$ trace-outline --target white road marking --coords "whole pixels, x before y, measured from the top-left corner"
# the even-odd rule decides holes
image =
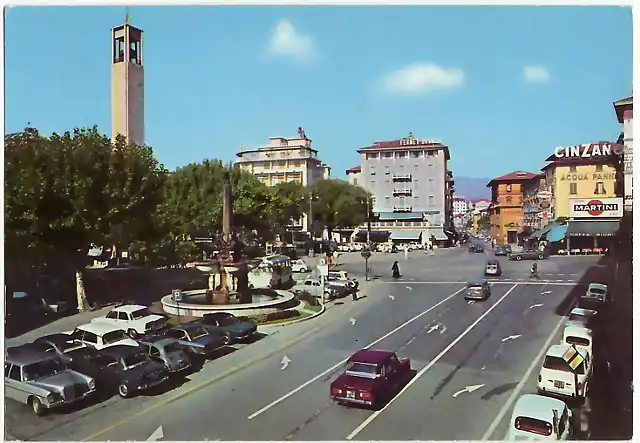
[[[565,276],[565,274],[564,273],[560,273],[555,275],[561,276]]]
[[[548,290],[546,291],[541,292],[541,295],[544,295],[552,293],[553,292]]]
[[[475,391],[485,386],[485,384],[481,384],[479,385],[475,385],[467,386],[461,390],[453,394],[453,398],[457,398],[460,394],[465,393],[470,393]]]
[[[282,360],[281,363],[282,364],[281,369],[282,370],[286,369],[291,361],[291,359],[290,359],[285,355]]]
[[[347,358],[340,361],[331,367],[294,389],[255,412],[246,418],[250,420],[260,415],[269,409],[295,394],[314,382],[320,379],[345,363],[349,359]],[[367,349],[372,347],[415,321],[448,301],[467,288],[463,287],[429,308],[415,316],[366,346],[363,349]]]
[[[352,317],[352,318],[349,319],[349,322],[352,324],[350,325],[355,325],[357,320],[356,319]]]
[[[518,338],[522,336],[518,334],[519,335],[513,335],[503,338],[502,341],[503,343],[509,341],[509,340],[513,340]]]
[[[541,303],[537,303],[539,304],[535,304],[531,306],[530,306],[529,310],[530,309],[538,307],[542,307],[544,305]]]
[[[509,285],[517,284],[522,285],[540,285],[563,286],[576,286],[576,283],[574,281],[564,280],[559,280],[557,283],[552,280],[548,280],[532,281],[524,279],[526,280],[503,280],[497,281],[491,280],[492,285],[502,284]],[[467,284],[467,281],[416,281],[411,284],[447,284],[451,285],[456,284]],[[402,282],[390,281],[385,281],[386,284],[402,284]]]
[[[411,288],[413,287],[407,286],[406,286],[406,290],[407,289],[410,291],[414,290]]]
[[[388,297],[389,297],[389,299],[393,301],[394,299],[395,301],[395,297],[394,296],[390,294]]]
[[[572,308],[571,304],[566,312],[554,328],[552,332],[547,339],[527,370],[507,401],[502,408],[481,439],[483,441],[489,440],[495,431],[500,422],[504,416],[510,409],[516,398],[519,395],[527,381],[530,377],[534,369],[542,358],[544,357],[551,343],[560,329],[565,323],[566,317]]]
[[[436,324],[432,326],[431,326],[428,331],[427,334],[429,334],[435,330],[437,330],[440,326],[440,324]]]
[[[162,424],[148,437],[146,441],[156,441],[161,439],[164,437]]]
[[[494,304],[477,319],[442,351],[435,357],[407,383],[399,393],[394,397],[382,408],[376,411],[372,414],[360,425],[345,438],[350,441],[384,411],[388,408],[423,375],[436,364],[448,352],[474,328],[479,323],[494,309],[519,285],[515,284]]]

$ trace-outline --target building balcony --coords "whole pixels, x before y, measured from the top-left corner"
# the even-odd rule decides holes
[[[412,189],[394,189],[393,194],[394,197],[405,196],[412,196]]]
[[[393,182],[411,182],[412,180],[412,175],[410,174],[400,174],[398,175],[393,175],[393,179],[392,177]]]
[[[412,212],[412,207],[410,206],[394,206],[393,208],[393,212]]]

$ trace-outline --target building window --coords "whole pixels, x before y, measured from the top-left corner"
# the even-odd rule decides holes
[[[370,169],[370,173],[371,175],[375,175],[375,166],[371,166]]]
[[[353,184],[356,185],[358,185],[358,179],[356,178],[353,179]]]
[[[389,175],[390,173],[390,168],[389,166],[385,166],[385,175]]]
[[[596,187],[594,193],[594,194],[599,195],[601,195],[606,194],[606,191],[604,187],[604,183],[602,182],[598,182],[596,183]]]
[[[511,196],[507,196],[506,199],[506,203],[508,204],[512,204],[512,200],[513,200]]]
[[[419,167],[419,165],[418,164],[414,164],[414,169],[417,171]]]
[[[378,157],[378,153],[367,153],[367,159],[377,159]]]
[[[569,168],[569,172],[572,173],[576,173],[577,171],[577,166],[575,165],[571,165]]]
[[[506,187],[506,192],[512,192],[512,186],[511,184],[507,184]]]
[[[385,181],[385,184],[389,184],[390,182],[389,178],[388,180],[387,178]]]
[[[263,168],[264,169],[271,169],[271,164],[269,162],[265,162],[267,163],[264,163]]]
[[[433,207],[434,205],[434,196],[432,195],[431,194],[428,198],[428,205],[429,207]]]
[[[393,152],[389,151],[383,153],[384,158],[392,158],[393,156]]]
[[[570,194],[573,195],[577,195],[578,191],[577,190],[577,183],[570,183]]]
[[[601,164],[597,164],[596,167],[596,172],[602,172],[603,170],[603,165]]]
[[[427,150],[426,152],[428,157],[435,157],[436,154],[434,150]]]
[[[415,151],[411,151],[411,157],[414,158],[419,158],[422,151],[416,150]]]
[[[407,151],[399,151],[398,153],[397,151],[397,156],[395,157],[400,158],[406,158],[407,156]]]
[[[372,205],[375,204],[376,200],[376,198],[377,197],[373,196],[371,198],[371,203]]]
[[[388,202],[390,200],[390,196],[385,196],[385,200]]]
[[[375,186],[376,182],[377,181],[373,180],[370,182],[372,187]]]

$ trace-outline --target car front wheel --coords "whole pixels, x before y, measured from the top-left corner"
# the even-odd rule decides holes
[[[40,416],[44,415],[46,411],[46,409],[42,403],[37,397],[33,397],[31,401],[31,407],[35,415]]]
[[[538,254],[538,259],[541,260],[545,259],[544,258],[544,257],[541,253],[539,256]]]
[[[130,392],[127,385],[125,383],[121,383],[118,387],[118,393],[122,398],[126,398],[130,396]]]
[[[522,257],[521,256],[516,256],[515,258],[517,261],[521,261],[522,259]]]
[[[137,339],[139,335],[135,329],[129,329],[128,331],[128,335],[133,339]]]

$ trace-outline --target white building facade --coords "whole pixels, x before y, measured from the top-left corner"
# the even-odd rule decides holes
[[[633,204],[633,96],[614,102],[614,106],[619,123],[623,124],[624,161],[623,164],[624,196],[624,207],[626,211],[631,211]]]

